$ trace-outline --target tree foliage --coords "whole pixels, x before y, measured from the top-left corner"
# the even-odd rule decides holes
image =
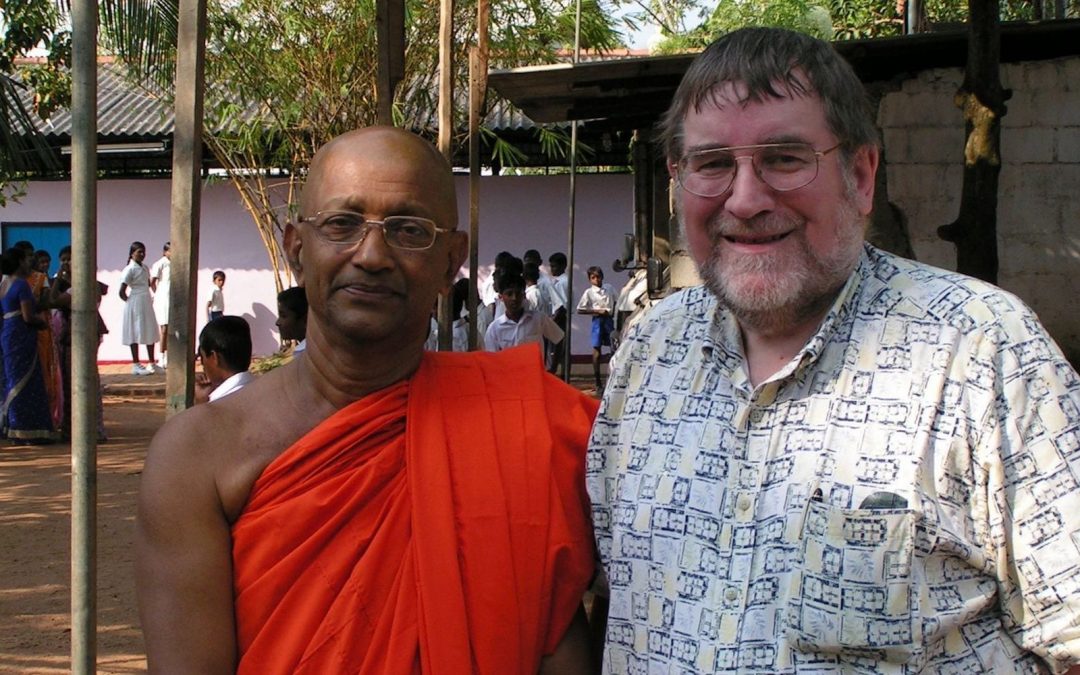
[[[316,149],[337,134],[377,121],[376,88],[378,53],[375,0],[211,0],[208,5],[208,31],[206,61],[205,140],[258,226],[280,284],[288,274],[280,246],[281,234],[304,171]],[[554,61],[574,40],[574,2],[570,0],[495,0],[491,2],[490,61],[494,68]],[[433,136],[437,135],[439,5],[429,0],[406,0],[405,75],[394,96],[394,123]],[[151,58],[146,55],[147,42],[130,39],[141,31],[113,29],[113,45],[138,81],[156,86],[161,97],[171,97],[172,52],[161,50]],[[476,0],[458,0],[455,4],[453,78],[456,84],[455,129],[464,131],[468,70],[467,53],[476,33]],[[598,0],[583,2],[582,46],[606,50],[618,46],[621,39]],[[514,163],[514,149],[488,134],[487,139],[501,164]],[[168,20],[168,12],[158,7],[157,20]]]
[[[904,30],[904,0],[725,0],[719,3],[712,0],[617,0],[623,8],[627,25],[633,27],[649,24],[659,27],[663,40],[656,48],[661,54],[699,50],[721,35],[745,26],[778,26],[800,31],[825,39],[845,40],[900,35]],[[924,0],[926,19],[932,23],[965,22],[968,16],[967,0]],[[1030,0],[1003,0],[1001,4],[1002,20],[1030,20],[1035,18],[1035,4]]]
[[[70,80],[66,68],[70,61],[70,32],[61,27],[62,6],[45,0],[0,0],[0,208],[11,200],[17,200],[23,193],[23,176],[33,168],[57,169],[58,164],[36,128],[20,94],[27,89],[33,91],[33,110],[41,119],[48,119],[56,109],[67,107],[70,102]],[[34,48],[43,48],[45,57],[30,61],[25,58]]]

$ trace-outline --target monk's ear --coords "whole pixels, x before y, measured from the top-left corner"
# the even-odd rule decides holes
[[[289,221],[285,227],[283,241],[284,239],[284,251],[287,262],[296,280],[298,286],[303,286],[303,269],[300,259],[300,255],[302,248],[301,236],[293,222]]]

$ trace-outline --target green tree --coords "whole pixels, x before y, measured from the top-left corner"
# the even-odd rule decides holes
[[[24,177],[31,171],[57,171],[59,165],[33,122],[29,111],[23,103],[21,93],[27,90],[33,91],[33,110],[41,119],[48,119],[54,110],[68,106],[70,99],[70,79],[65,68],[70,60],[70,33],[60,28],[62,8],[53,2],[38,0],[0,0],[0,125],[0,208],[23,194]],[[26,62],[27,53],[38,47],[44,48],[46,57]]]
[[[700,49],[722,34],[747,26],[776,26],[801,31],[825,39],[845,40],[900,35],[904,30],[903,2],[895,0],[724,0],[720,2],[709,0],[616,0],[624,11],[626,24],[633,29],[648,25],[658,26],[664,39],[656,48],[660,53],[678,53]],[[966,21],[968,14],[967,0],[923,0],[926,20],[931,23],[949,23]],[[1002,20],[1030,20],[1035,18],[1035,6],[1032,0],[1003,0],[1000,11]]]
[[[316,148],[338,133],[376,121],[376,0],[209,0],[206,72],[205,141],[256,222],[279,280],[288,273],[280,247],[280,236],[303,172]],[[172,98],[178,0],[103,0],[99,2],[100,44],[127,66],[133,85],[145,87],[169,102]],[[575,0],[492,0],[491,5],[491,66],[507,67],[556,61],[574,43]],[[406,74],[395,95],[395,123],[435,135],[437,101],[439,4],[428,0],[406,0]],[[43,41],[56,40],[58,45],[71,43],[63,25],[63,6],[30,0],[0,0],[5,26],[25,26],[26,38],[9,44],[25,50]],[[476,0],[455,2],[454,75],[459,100],[464,102],[467,89],[467,49],[475,34]],[[583,1],[582,46],[602,50],[620,46],[621,36],[611,23],[608,0]],[[504,166],[515,163],[514,148],[489,134],[493,154]],[[29,134],[28,118],[0,108],[0,123],[23,119],[23,127],[9,126],[16,136]],[[541,143],[556,150],[564,146],[557,131],[537,131]],[[66,99],[41,87],[42,101],[66,106]],[[464,129],[464,105],[458,105],[454,128]],[[32,86],[48,82],[27,73],[22,78]],[[55,73],[63,79],[65,58],[57,58]],[[0,62],[0,72],[12,73],[12,62]],[[34,11],[30,14],[14,12],[24,5]]]

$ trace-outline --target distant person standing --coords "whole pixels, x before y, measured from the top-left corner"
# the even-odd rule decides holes
[[[195,403],[213,402],[237,391],[255,379],[249,371],[252,349],[250,326],[241,316],[224,316],[209,322],[200,333],[198,352],[203,371],[196,379]]]
[[[549,289],[551,284],[542,285],[542,276],[538,265],[526,262],[524,266],[523,277],[525,284],[525,306],[527,310],[536,311],[550,318],[552,313],[552,309]]]
[[[215,287],[207,304],[207,310],[208,320],[212,321],[224,316],[225,303],[223,293],[223,289],[226,279],[226,274],[222,270],[218,270],[213,273],[212,281]]]
[[[558,327],[565,332],[567,325],[567,306],[569,301],[568,294],[567,258],[564,253],[556,252],[549,257],[549,266],[551,275],[550,298],[552,310],[552,318]],[[567,341],[564,340],[552,346],[548,366],[548,372],[557,373],[561,371],[564,359],[563,355],[567,347]]]
[[[150,286],[153,293],[153,306],[156,318],[159,325],[160,343],[161,344],[159,361],[160,367],[165,367],[167,363],[168,331],[169,315],[170,289],[171,242],[166,242],[163,247],[163,254],[150,268]]]
[[[521,275],[509,270],[505,273],[496,276],[495,285],[505,309],[504,314],[495,319],[487,329],[484,341],[486,351],[499,351],[516,346],[532,343],[542,344],[545,339],[556,344],[563,339],[563,333],[549,316],[525,308],[525,283]]]
[[[280,292],[277,297],[278,317],[276,324],[281,340],[293,340],[297,342],[293,350],[294,355],[301,353],[306,347],[306,336],[308,305],[305,289],[301,287],[291,287]]]
[[[551,293],[551,277],[543,268],[543,258],[537,249],[529,249],[524,254],[522,260],[526,267],[531,263],[537,267],[538,271],[538,277],[537,284],[541,292],[550,299]]]
[[[2,261],[3,280],[0,284],[0,304],[2,304],[3,318],[0,334],[4,380],[2,403],[0,409],[5,435],[9,438],[32,442],[48,442],[54,438],[46,391],[37,349],[37,333],[45,328],[45,322],[38,311],[28,279],[34,264],[32,254],[21,248],[13,247],[4,253]]]
[[[128,263],[122,273],[119,295],[126,304],[124,311],[122,329],[122,343],[130,346],[132,361],[132,374],[137,375],[149,375],[156,372],[154,362],[155,344],[159,338],[158,322],[155,315],[150,290],[150,271],[143,263],[146,253],[145,244],[136,240],[130,245]],[[144,368],[139,361],[138,346],[141,344],[146,346],[148,365]]]
[[[595,265],[587,269],[590,286],[582,295],[577,307],[578,313],[592,315],[591,338],[593,371],[597,390],[602,388],[600,373],[600,362],[603,346],[611,347],[611,337],[614,327],[613,319],[616,295],[612,285],[604,283],[603,270]]]

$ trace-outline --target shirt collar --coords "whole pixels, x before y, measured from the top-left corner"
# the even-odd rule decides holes
[[[816,331],[798,353],[782,368],[765,382],[772,382],[782,380],[804,371],[817,361],[826,347],[843,327],[848,324],[870,270],[868,247],[864,245],[855,268],[831,306],[829,311]],[[743,350],[741,333],[735,316],[713,297],[712,319],[703,340],[702,349],[706,361],[714,361],[719,365],[736,387],[749,389],[749,375]]]

